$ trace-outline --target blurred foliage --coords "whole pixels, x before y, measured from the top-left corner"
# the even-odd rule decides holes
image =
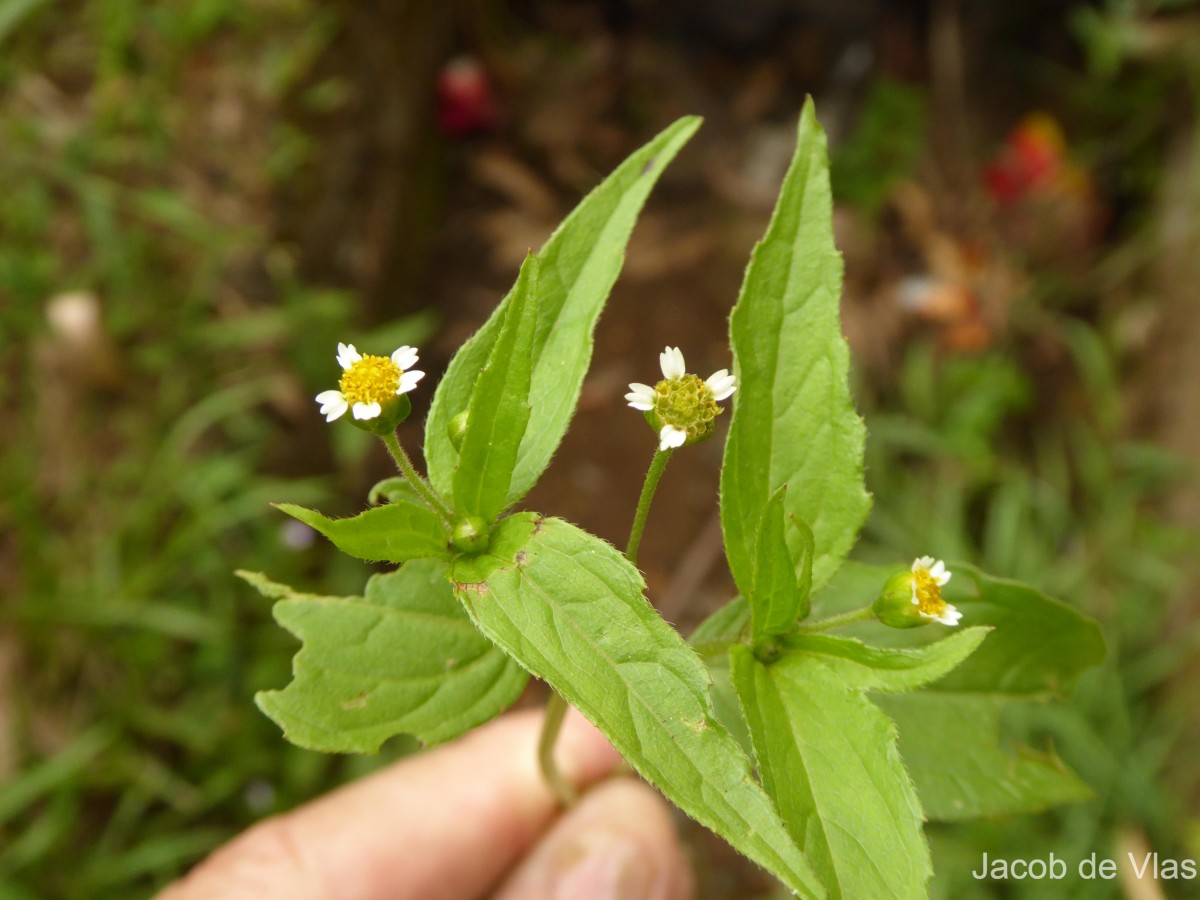
[[[849,137],[832,149],[831,176],[834,195],[838,202],[848,203],[872,215],[877,214],[886,202],[895,183],[911,175],[924,147],[927,124],[925,94],[917,88],[882,78],[873,81],[858,116],[859,123]]]
[[[1083,158],[1111,204],[1108,241],[1080,266],[1024,260],[1024,289],[1014,295],[1006,327],[989,350],[971,356],[948,355],[927,339],[910,344],[896,381],[876,386],[867,408],[869,482],[878,499],[865,542],[881,560],[931,546],[948,559],[969,560],[996,574],[1026,580],[1104,622],[1110,653],[1104,667],[1084,677],[1068,712],[1034,708],[1004,723],[1011,736],[1046,741],[1095,789],[1094,801],[1031,818],[932,828],[936,897],[1121,897],[1120,881],[1078,879],[1075,864],[1095,853],[1100,860],[1157,851],[1161,858],[1194,858],[1195,807],[1200,775],[1181,741],[1189,731],[1194,699],[1179,687],[1200,646],[1200,626],[1186,621],[1179,604],[1194,583],[1196,534],[1170,523],[1165,513],[1173,494],[1194,474],[1184,461],[1135,436],[1129,424],[1138,416],[1125,377],[1137,368],[1141,345],[1129,335],[1133,318],[1127,297],[1144,309],[1163,309],[1153,282],[1158,224],[1151,216],[1164,169],[1163,148],[1170,138],[1196,128],[1197,80],[1195,19],[1157,18],[1146,4],[1116,2],[1079,8],[1071,20],[1091,69],[1087,76],[1041,71],[1041,86],[1074,120],[1072,151]],[[970,877],[985,851],[993,858],[1045,859],[1052,851],[1069,866],[1066,881],[980,882]],[[1195,896],[1195,882],[1165,884],[1171,896]],[[1174,119],[1164,113],[1164,103],[1190,114]]]
[[[326,433],[295,457],[295,414],[331,375],[332,334],[344,333],[355,312],[352,295],[300,282],[288,248],[273,243],[271,184],[293,172],[307,145],[278,112],[284,98],[316,89],[301,85],[337,25],[326,8],[306,0],[252,4],[221,0],[145,3],[122,0],[64,4],[3,0],[0,9],[0,292],[0,396],[8,412],[0,455],[0,880],[4,898],[134,896],[175,875],[246,824],[385,760],[345,760],[296,750],[251,705],[254,691],[286,681],[295,642],[271,621],[268,606],[231,577],[235,562],[249,560],[284,578],[302,577],[323,552],[269,514],[268,502],[287,497],[315,503],[329,498],[329,484],[303,476],[319,465]],[[429,322],[408,321],[366,341],[420,340]],[[361,587],[361,571],[325,571],[331,589]],[[323,451],[357,464],[362,442]],[[293,472],[288,483],[267,472]]]
[[[310,397],[328,385],[333,338],[356,322],[357,297],[301,278],[295,249],[277,242],[273,191],[303,173],[314,141],[280,110],[330,111],[344,101],[345,87],[316,64],[340,28],[333,8],[312,0],[0,1],[0,400],[7,412],[0,452],[0,896],[15,898],[129,896],[147,893],[256,818],[299,801],[406,750],[402,744],[373,759],[326,757],[292,748],[250,702],[255,690],[285,684],[295,642],[269,619],[268,606],[231,576],[241,564],[333,594],[358,592],[364,575],[266,512],[269,500],[322,504],[346,486],[310,474],[338,471],[359,487],[369,439],[355,429],[322,429]],[[880,560],[935,550],[1032,583],[1105,621],[1112,655],[1081,687],[1071,714],[1009,722],[1013,729],[1051,739],[1065,760],[1096,788],[1095,802],[1026,819],[938,829],[932,834],[941,896],[1112,896],[1117,883],[983,885],[954,878],[976,866],[983,848],[1019,857],[1117,855],[1132,831],[1164,854],[1197,854],[1195,765],[1178,765],[1178,735],[1195,714],[1169,686],[1195,654],[1197,631],[1177,626],[1181,571],[1196,538],[1165,523],[1161,504],[1179,484],[1180,462],[1130,436],[1123,380],[1130,366],[1127,313],[1112,298],[1156,303],[1144,276],[1157,248],[1150,220],[1167,138],[1196,121],[1195,3],[1108,2],[1072,6],[1070,24],[1088,71],[1038,59],[1021,68],[1027,87],[1068,113],[1073,148],[1112,203],[1106,245],[1080,269],[1033,268],[993,349],[973,356],[948,354],[919,339],[908,346],[894,379],[862,386],[870,430],[868,476],[877,501],[864,546]],[[875,216],[893,185],[917,167],[927,125],[923,92],[880,81],[868,94],[858,130],[834,156],[838,197]],[[419,341],[431,323],[413,319],[363,338],[376,351]]]

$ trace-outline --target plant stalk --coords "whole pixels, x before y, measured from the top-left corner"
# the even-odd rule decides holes
[[[874,619],[874,612],[871,606],[867,606],[805,625],[798,626],[800,631],[810,632],[823,631],[858,622]]]
[[[569,807],[577,800],[577,792],[563,777],[554,759],[554,747],[566,713],[569,707],[565,700],[552,689],[547,704],[541,734],[539,739],[538,754],[539,765],[545,780],[562,806]]]
[[[400,443],[395,433],[380,435],[390,454],[401,472],[424,502],[439,515],[448,526],[454,522],[452,512],[433,488],[416,470],[408,455]]]
[[[626,548],[625,555],[629,562],[636,566],[638,552],[652,500],[668,461],[673,453],[673,449],[663,450],[657,449],[652,459],[646,475]]]

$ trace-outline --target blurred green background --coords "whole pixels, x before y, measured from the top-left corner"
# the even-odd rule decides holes
[[[976,883],[968,875],[982,854],[1200,857],[1197,660],[1200,397],[1200,7],[1191,2],[1032,3],[617,0],[423,3],[197,0],[0,0],[0,618],[0,898],[147,896],[239,830],[412,749],[400,739],[374,759],[326,757],[292,748],[253,706],[253,692],[286,683],[296,643],[271,621],[269,604],[231,575],[240,566],[323,593],[357,593],[367,572],[269,509],[280,499],[349,513],[386,469],[386,456],[354,428],[325,426],[310,397],[333,384],[337,340],[377,352],[418,343],[429,381],[500,297],[522,257],[615,163],[677,115],[701,112],[709,122],[652,197],[604,322],[575,430],[529,504],[621,541],[653,438],[619,400],[626,381],[645,380],[662,345],[679,343],[701,371],[726,365],[725,323],[750,246],[764,227],[806,92],[831,135],[839,241],[848,265],[844,325],[856,359],[856,392],[869,427],[868,482],[877,503],[856,556],[887,562],[931,553],[1025,580],[1099,618],[1111,656],[1066,706],[1011,725],[1050,743],[1096,790],[1095,802],[1033,817],[933,829],[937,897],[1189,896],[1196,883]],[[682,627],[730,595],[711,542],[719,448],[714,441],[669,473],[658,506],[680,512],[675,528],[651,520],[644,561],[652,597]],[[748,881],[708,871],[702,897],[746,896]],[[403,437],[415,448],[427,391]]]

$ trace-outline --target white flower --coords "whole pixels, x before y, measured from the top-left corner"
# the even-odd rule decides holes
[[[686,373],[686,367],[681,350],[677,347],[673,348],[668,346],[660,355],[660,367],[665,378],[669,380],[682,378]]]
[[[630,383],[630,392],[625,395],[629,406],[640,411],[649,411],[654,408],[656,395],[654,387],[639,383]]]
[[[953,605],[946,603],[942,597],[940,588],[950,581],[951,574],[942,561],[927,556],[914,560],[911,569],[912,602],[918,609],[921,616],[951,626],[957,625],[962,616]]]
[[[660,367],[665,378],[653,387],[640,383],[632,383],[625,397],[630,407],[646,413],[659,434],[659,449],[665,451],[704,439],[712,434],[714,417],[722,412],[716,402],[727,398],[736,390],[736,378],[725,369],[721,369],[703,381],[687,372],[682,352],[678,347],[667,347],[660,355]]]
[[[677,428],[672,425],[668,424],[663,426],[660,432],[660,450],[666,450],[681,447],[686,442],[687,436],[687,431],[682,429]]]
[[[712,393],[714,401],[721,401],[732,395],[736,389],[736,378],[725,369],[721,369],[704,381]]]
[[[337,390],[327,390],[317,395],[315,399],[320,405],[320,412],[329,423],[340,417],[349,409],[356,420],[370,420],[380,416],[384,405],[398,396],[413,390],[424,376],[424,372],[411,369],[418,361],[417,349],[409,346],[401,346],[389,357],[360,354],[353,345],[338,343],[337,361],[344,371]]]

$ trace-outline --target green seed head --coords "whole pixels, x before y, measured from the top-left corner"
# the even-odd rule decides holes
[[[712,390],[699,376],[689,373],[679,377],[660,381],[655,387],[654,409],[646,413],[647,420],[656,431],[668,424],[687,433],[685,444],[693,444],[711,436],[715,428],[715,418],[722,413],[722,409],[714,399]]]

